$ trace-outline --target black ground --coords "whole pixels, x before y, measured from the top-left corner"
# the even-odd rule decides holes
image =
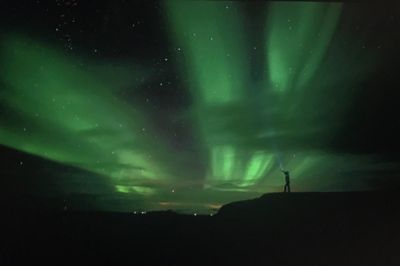
[[[375,192],[313,193],[267,194],[257,199],[228,204],[222,207],[216,216],[201,216],[179,215],[173,212],[158,212],[141,215],[114,213],[56,211],[31,208],[27,210],[3,206],[0,257],[0,265],[94,265],[289,265],[400,265],[400,254],[397,250],[400,246],[400,198],[395,191]]]

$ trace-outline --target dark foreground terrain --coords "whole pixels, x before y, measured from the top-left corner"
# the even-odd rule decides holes
[[[133,215],[135,214],[31,210],[3,207],[1,218],[0,265],[252,265],[400,265],[400,197],[394,192],[349,192],[345,193],[313,193],[267,194],[257,199],[233,203],[223,206],[216,216],[199,216],[179,215],[173,212],[161,212]]]

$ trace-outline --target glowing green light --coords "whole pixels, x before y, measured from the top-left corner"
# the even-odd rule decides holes
[[[246,57],[243,52],[244,48],[244,40],[241,36],[237,34],[243,26],[244,21],[239,9],[237,12],[227,12],[226,7],[226,2],[220,1],[211,2],[199,1],[192,2],[184,1],[166,1],[167,14],[174,29],[172,36],[185,53],[186,63],[190,70],[187,73],[190,80],[190,87],[196,100],[200,104],[212,105],[217,104],[224,104],[240,100],[243,95],[243,91],[246,87],[247,74],[246,67]],[[237,3],[231,3],[232,7],[240,5]]]
[[[263,177],[266,172],[272,167],[273,167],[273,156],[270,154],[267,155],[262,153],[255,153],[248,164],[244,180],[240,185],[242,186],[246,186],[254,184],[256,181]]]
[[[269,6],[267,25],[267,34],[266,53],[269,70],[269,79],[273,85],[267,88],[282,92],[294,89],[304,88],[312,77],[320,64],[332,38],[339,18],[342,4],[338,3],[332,3],[302,2],[294,3],[290,2],[272,2]]]
[[[257,5],[233,1],[164,1],[165,27],[169,34],[162,48],[168,56],[168,74],[175,74],[177,81],[161,88],[182,90],[183,104],[175,107],[173,95],[160,99],[156,92],[164,74],[156,75],[144,65],[137,66],[135,62],[144,62],[149,57],[130,58],[131,62],[120,63],[80,54],[72,55],[43,41],[29,39],[23,35],[2,34],[0,42],[0,110],[7,115],[0,114],[0,144],[47,159],[84,172],[68,193],[85,193],[92,190],[85,187],[86,175],[93,174],[106,180],[108,191],[102,195],[108,198],[116,197],[125,211],[137,204],[155,209],[178,208],[215,208],[229,201],[247,198],[271,191],[281,191],[284,180],[279,165],[290,170],[294,189],[321,188],[324,180],[333,180],[337,165],[351,165],[355,160],[350,155],[348,162],[331,154],[326,155],[335,128],[340,128],[345,104],[325,104],[326,94],[350,102],[346,89],[352,85],[350,78],[353,74],[346,70],[337,71],[348,58],[341,58],[334,41],[342,7],[342,3],[290,2],[271,2]],[[141,104],[143,95],[155,96],[154,102]],[[150,67],[162,73],[167,66]],[[252,6],[266,9],[252,14]],[[360,63],[350,64],[351,68],[359,69]],[[179,139],[171,136],[179,132],[183,138]],[[161,111],[155,115],[148,108]],[[341,86],[334,86],[339,79]],[[171,104],[173,108],[162,108]]]
[[[160,180],[167,176],[164,166],[157,158],[169,153],[163,151],[162,143],[154,144],[148,140],[151,136],[151,132],[142,133],[146,123],[139,112],[116,97],[115,93],[122,87],[135,83],[135,70],[129,66],[116,70],[111,67],[80,67],[78,59],[65,56],[62,52],[24,37],[11,35],[1,40],[1,77],[7,89],[1,91],[2,103],[16,114],[17,123],[9,122],[0,128],[0,143],[42,157],[111,177],[113,183],[127,182],[133,185],[146,179]],[[149,194],[149,190],[132,186],[130,192]],[[119,73],[117,82],[114,76],[115,71]],[[145,72],[137,70],[143,77]],[[136,148],[140,142],[142,149]],[[157,150],[152,148],[157,145]]]

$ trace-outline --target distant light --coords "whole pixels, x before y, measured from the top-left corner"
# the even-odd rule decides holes
[[[194,216],[197,216],[197,213],[194,213]]]
[[[144,211],[142,211],[141,214],[146,214],[146,212]]]
[[[176,191],[173,189],[170,191],[173,193]]]
[[[137,212],[135,211],[132,213],[137,214]]]

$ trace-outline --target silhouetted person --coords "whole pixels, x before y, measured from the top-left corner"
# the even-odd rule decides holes
[[[291,192],[290,187],[290,176],[289,171],[281,170],[285,176],[285,179],[284,192]]]

